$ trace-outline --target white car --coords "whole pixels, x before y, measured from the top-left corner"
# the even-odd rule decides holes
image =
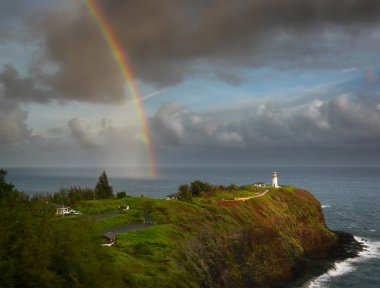
[[[68,213],[66,214],[75,215],[80,215],[80,212],[73,209],[70,209]]]

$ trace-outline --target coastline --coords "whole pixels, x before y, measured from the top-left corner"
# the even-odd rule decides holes
[[[349,259],[358,257],[360,252],[362,252],[366,246],[364,242],[357,241],[353,235],[349,233],[341,231],[333,231],[338,237],[338,241],[335,247],[334,247],[328,251],[328,255],[317,258],[307,258],[300,261],[294,270],[296,278],[287,283],[280,284],[278,287],[289,288],[306,288],[317,278],[326,273],[331,269],[333,269],[335,264]]]

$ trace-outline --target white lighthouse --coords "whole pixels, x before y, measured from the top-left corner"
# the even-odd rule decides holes
[[[278,188],[281,186],[278,186],[278,181],[277,172],[275,171],[273,171],[272,176],[272,185],[274,188]]]

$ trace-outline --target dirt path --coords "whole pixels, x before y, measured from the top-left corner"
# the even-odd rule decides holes
[[[251,199],[256,198],[263,196],[270,191],[269,190],[268,188],[267,190],[266,190],[263,192],[257,195],[248,197],[236,198],[234,198],[234,201],[246,201]]]

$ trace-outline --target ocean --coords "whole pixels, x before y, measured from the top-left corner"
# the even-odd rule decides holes
[[[346,231],[352,234],[359,240],[365,243],[367,247],[358,257],[335,264],[335,268],[312,280],[303,287],[351,287],[376,288],[380,287],[380,168],[371,168],[293,167],[281,167],[276,169],[279,176],[279,185],[292,185],[306,189],[316,196],[321,202],[327,225],[330,229]],[[156,198],[162,198],[169,194],[175,193],[180,184],[189,183],[194,180],[201,180],[216,184],[228,184],[233,183],[240,185],[258,181],[271,183],[272,168],[244,167],[205,167],[181,168],[159,168],[160,179],[140,179],[127,176],[133,174],[130,169],[122,168],[107,169],[110,184],[114,187],[114,192],[123,191],[130,195],[143,195]],[[87,168],[9,168],[7,180],[15,184],[16,188],[29,194],[56,192],[62,187],[78,186],[93,188],[102,169]]]

